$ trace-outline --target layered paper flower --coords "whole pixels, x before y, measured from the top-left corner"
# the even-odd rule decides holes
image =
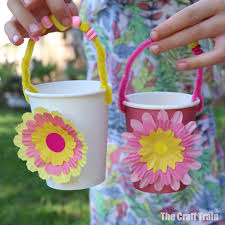
[[[33,113],[25,113],[23,116],[23,122],[16,129],[18,134],[14,139],[14,144],[20,148],[18,152],[18,157],[27,162],[27,168],[33,172],[38,171],[39,175],[43,180],[52,177],[53,181],[57,183],[66,183],[70,180],[71,176],[79,176],[82,168],[86,163],[86,158],[87,146],[82,135],[74,126],[71,121],[63,118],[61,114],[55,111],[51,112],[43,108],[36,108]]]
[[[170,119],[167,112],[164,110],[158,111],[157,119],[154,120],[152,115],[149,113],[143,113],[141,122],[137,120],[131,120],[130,122],[133,132],[127,132],[122,134],[122,138],[128,142],[128,143],[122,146],[123,151],[127,152],[128,156],[125,158],[124,163],[132,168],[131,177],[132,182],[139,182],[140,188],[143,188],[150,184],[154,184],[155,190],[160,191],[163,189],[164,185],[169,185],[175,191],[180,190],[180,181],[185,185],[189,185],[191,183],[191,179],[189,175],[189,170],[191,169],[198,170],[202,165],[194,159],[202,154],[200,149],[195,149],[194,146],[201,138],[201,136],[193,133],[196,127],[196,121],[191,121],[185,125],[182,123],[183,115],[181,111],[176,111]]]

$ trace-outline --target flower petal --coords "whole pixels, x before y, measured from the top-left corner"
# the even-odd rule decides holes
[[[188,150],[184,152],[183,151],[184,155],[190,156],[194,158],[196,158],[200,156],[201,154],[202,156],[202,150],[200,149],[190,149],[192,150]]]
[[[154,185],[155,190],[160,191],[163,189],[164,185],[160,177],[159,176],[155,184]]]
[[[180,187],[180,181],[177,180],[172,177],[171,186],[170,184],[171,188],[175,191],[178,191]]]
[[[188,163],[189,168],[193,170],[197,170],[201,168],[201,163],[197,161],[195,161],[193,162],[189,164]]]
[[[147,186],[148,184],[149,186],[149,180],[147,174],[145,177],[141,179],[139,186],[141,188],[143,188]]]
[[[185,125],[185,130],[186,130],[190,133],[191,133],[195,130],[197,126],[195,121],[191,121]]]
[[[164,110],[160,110],[157,117],[158,120],[163,120],[164,121],[169,120],[168,113]]]
[[[35,131],[37,126],[35,121],[31,120],[28,120],[26,123],[27,128],[33,132],[34,131]]]
[[[141,122],[137,120],[131,119],[130,122],[130,124],[134,131],[135,131],[139,132],[143,134],[144,133],[144,129],[142,123]]]
[[[136,182],[140,180],[137,174],[138,173],[132,172],[131,177],[130,178],[132,182]]]
[[[149,184],[151,184],[155,183],[158,177],[159,177],[159,173],[153,173],[153,170],[149,170],[151,171],[148,171],[147,176],[148,174],[148,178]]]
[[[130,160],[129,158],[125,158],[122,162],[122,164],[126,167],[132,167],[135,163],[136,165],[136,160]]]
[[[125,145],[122,145],[118,148],[124,153],[130,153],[135,151],[137,150],[133,147],[127,144],[123,144]]]
[[[54,175],[59,176],[62,170],[62,167],[60,166],[55,166],[49,163],[49,164],[46,165],[45,169],[46,173],[50,175]]]
[[[136,138],[136,137],[133,133],[127,132],[126,132],[122,133],[121,137],[122,135],[122,140],[127,141],[132,138]]]
[[[144,114],[143,112],[142,119],[144,128],[147,135],[148,135],[150,130],[156,130],[156,125],[154,120],[151,114],[146,112]]]
[[[169,185],[171,182],[171,177],[169,172],[165,172],[167,173],[161,173],[160,178],[161,176],[162,183],[163,181],[164,185]]]
[[[174,123],[182,123],[183,115],[184,114],[180,111],[176,111],[173,115],[171,121]]]
[[[191,179],[189,175],[188,174],[184,174],[184,175],[181,181],[182,181],[182,183],[186,185],[190,185],[191,183]]]
[[[135,171],[135,172],[138,176],[140,178],[144,177],[146,173],[147,171],[148,173],[147,168],[147,164],[145,163],[136,163],[136,164],[132,166],[132,170]]]
[[[170,169],[174,172],[171,173],[175,179],[179,181],[180,179],[181,181],[182,175],[181,171],[175,169],[175,170]]]
[[[37,158],[34,163],[38,168],[45,166],[46,164],[41,158]]]
[[[202,140],[202,136],[198,134],[194,134],[196,135],[192,135],[192,140],[196,143],[200,142]]]
[[[184,125],[181,123],[173,123],[171,126],[173,131],[174,131],[176,139],[177,138],[183,139],[182,136],[184,134],[183,130],[184,132]]]
[[[36,158],[40,158],[40,152],[35,150],[35,148],[33,147],[29,147],[28,149],[27,147],[26,154],[29,158],[35,157],[34,158],[38,159]]]
[[[70,171],[69,163],[67,163],[65,162],[62,166],[62,171],[64,174],[68,174]]]

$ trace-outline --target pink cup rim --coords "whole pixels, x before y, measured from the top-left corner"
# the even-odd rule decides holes
[[[192,102],[192,95],[184,93],[176,92],[140,92],[142,93],[138,93],[130,94],[126,96],[130,101],[123,101],[123,104],[126,106],[139,109],[147,109],[160,110],[165,109],[163,110],[170,109],[177,109],[190,108],[196,106],[200,103],[200,100],[198,98],[196,101]],[[170,95],[170,97],[175,97],[179,95],[181,95],[188,101],[184,102],[181,104],[163,104],[159,105],[147,104],[142,104],[133,102],[132,99],[133,98],[137,96],[140,96],[147,95],[154,97],[165,95]]]

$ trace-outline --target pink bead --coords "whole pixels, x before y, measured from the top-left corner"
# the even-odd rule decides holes
[[[73,16],[72,19],[72,27],[77,28],[79,28],[81,23],[81,18],[77,16]]]
[[[89,38],[88,36],[88,40],[91,41],[93,40],[98,36],[97,33],[93,33]]]
[[[88,38],[95,32],[93,28],[91,28],[86,34],[86,35]]]
[[[42,25],[46,28],[48,29],[52,27],[53,25],[53,24],[49,17],[48,16],[44,16],[41,20]]]
[[[29,38],[36,42],[40,40],[41,36],[37,37],[33,37],[32,35],[29,35]]]

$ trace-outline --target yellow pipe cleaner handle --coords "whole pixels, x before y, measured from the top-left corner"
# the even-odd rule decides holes
[[[111,104],[112,100],[112,90],[108,82],[106,67],[105,63],[106,57],[106,53],[99,39],[95,38],[93,41],[94,46],[95,44],[97,55],[97,61],[100,79],[101,81],[101,89],[105,89],[105,101],[106,105],[107,105]],[[23,91],[27,90],[28,88],[31,92],[38,93],[38,91],[35,87],[35,86],[31,84],[31,75],[29,69],[30,64],[35,43],[34,41],[30,39],[28,43],[25,55],[22,61],[22,71],[23,77],[22,81],[23,87]],[[60,24],[58,20],[52,15],[50,15],[50,18],[56,27],[61,31],[65,31],[67,28]],[[80,29],[82,32],[86,33],[90,30],[90,26],[88,24],[81,22]],[[26,99],[29,104],[29,99],[27,95],[24,93]],[[45,32],[44,28],[42,32]]]

